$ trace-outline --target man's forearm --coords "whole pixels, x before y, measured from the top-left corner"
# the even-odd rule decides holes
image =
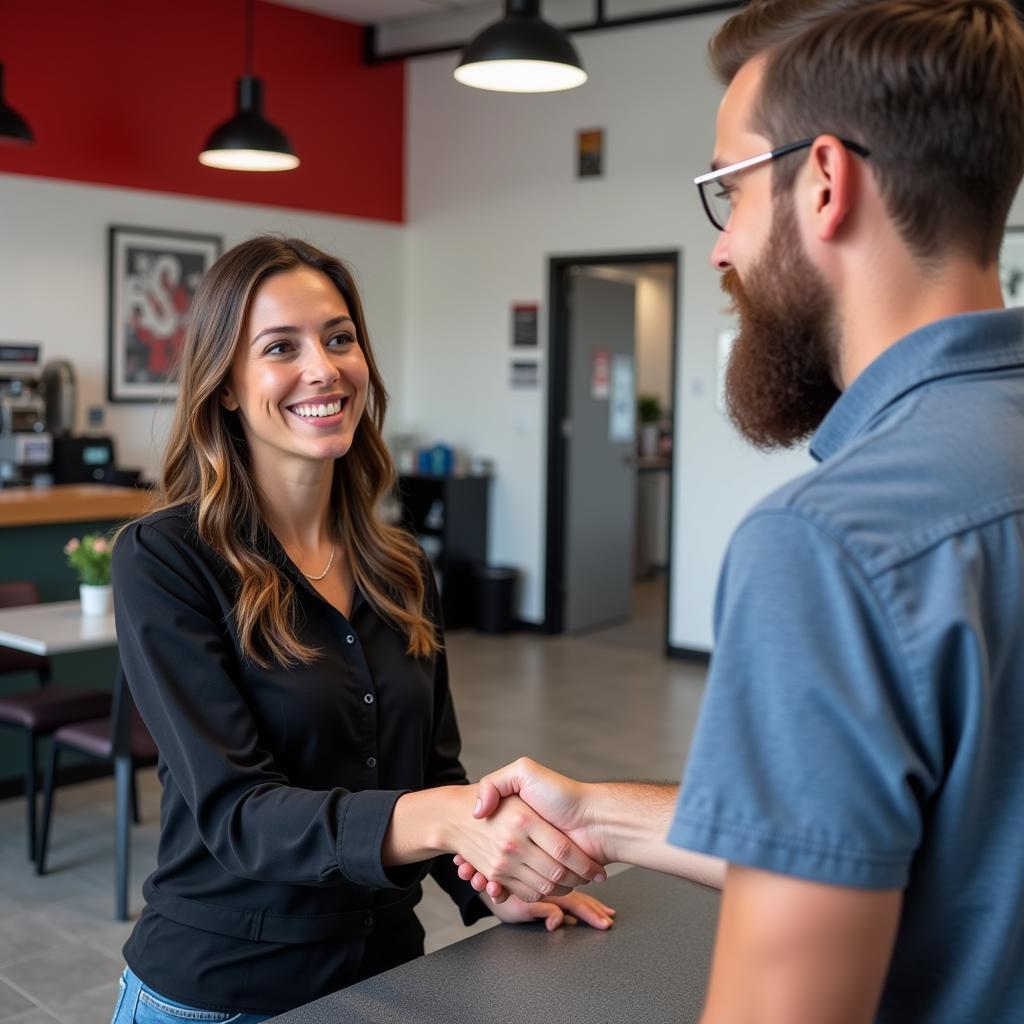
[[[678,797],[679,787],[675,785],[647,783],[612,783],[585,784],[588,825],[600,836],[600,846],[611,860],[632,864],[671,874],[720,889],[724,883],[725,862],[717,858],[675,847],[667,842],[666,837]]]

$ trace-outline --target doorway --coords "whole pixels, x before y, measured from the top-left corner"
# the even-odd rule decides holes
[[[673,421],[677,413],[674,383],[677,353],[679,252],[660,252],[554,257],[549,264],[550,355],[549,370],[545,594],[545,633],[601,631],[612,643],[668,651],[670,535]]]

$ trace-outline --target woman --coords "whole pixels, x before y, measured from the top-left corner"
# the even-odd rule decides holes
[[[161,833],[157,868],[143,886],[146,905],[124,949],[127,965],[114,1023],[242,1019],[248,1024],[287,1010],[423,953],[423,932],[413,910],[428,869],[453,898],[467,924],[490,912],[509,922],[541,916],[554,928],[568,911],[599,928],[611,924],[610,907],[564,888],[601,875],[599,867],[575,847],[565,856],[563,837],[521,802],[509,802],[491,822],[474,821],[451,698],[433,577],[412,538],[378,520],[375,509],[394,476],[381,433],[386,401],[353,277],[338,261],[300,241],[260,236],[229,251],[208,271],[194,299],[180,369],[180,392],[165,464],[161,508],[124,529],[115,546],[113,573],[120,654],[132,694],[160,750]],[[442,852],[456,850],[527,901],[554,892],[542,903],[485,904]]]

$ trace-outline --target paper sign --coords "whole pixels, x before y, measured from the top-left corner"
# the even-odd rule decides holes
[[[610,367],[611,363],[609,351],[603,350],[597,350],[593,353],[592,362],[591,393],[593,399],[601,400],[609,398],[610,392]]]

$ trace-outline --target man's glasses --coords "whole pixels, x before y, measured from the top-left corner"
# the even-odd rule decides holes
[[[811,146],[818,136],[782,146],[767,152],[712,171],[694,178],[694,182],[698,189],[704,209],[713,226],[720,232],[726,231],[732,208],[732,186],[723,180],[745,170],[773,161],[780,157]],[[840,142],[852,152],[864,158],[870,155],[869,150],[857,143],[840,138]]]

